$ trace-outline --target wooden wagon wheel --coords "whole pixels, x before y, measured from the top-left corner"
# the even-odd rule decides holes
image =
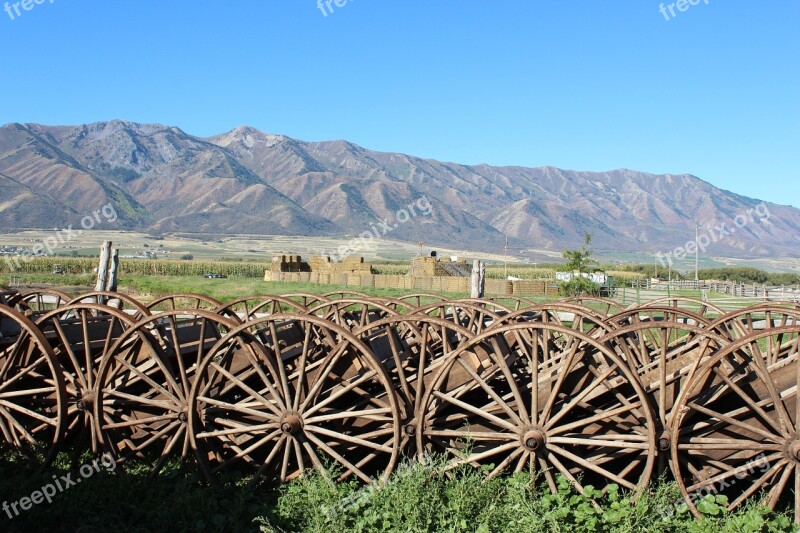
[[[152,314],[164,311],[170,311],[180,309],[207,310],[215,310],[221,306],[222,302],[210,297],[198,294],[187,293],[185,294],[171,294],[160,297],[148,303],[146,307],[150,310]]]
[[[423,401],[423,417],[418,426],[418,448],[444,453],[451,458],[450,469],[465,465],[481,467],[490,478],[505,472],[542,472],[550,489],[557,492],[556,474],[561,474],[582,494],[587,483],[604,490],[611,483],[632,490],[642,489],[649,481],[656,455],[655,423],[644,391],[635,375],[620,358],[600,342],[570,328],[552,324],[516,324],[486,332],[458,350],[446,360],[435,377]],[[505,345],[507,339],[523,340],[511,349]]]
[[[9,289],[3,289],[1,284],[0,286],[0,305],[5,305],[13,308],[13,302],[19,295],[18,291]]]
[[[623,311],[624,309],[619,303],[611,299],[594,297],[577,297],[562,300],[563,303],[573,303],[594,309],[607,316],[609,316]]]
[[[64,292],[52,289],[33,289],[22,291],[10,299],[9,306],[14,308],[27,316],[34,314],[40,314],[65,305],[73,298]]]
[[[610,347],[637,375],[647,395],[652,408],[656,415],[656,428],[659,450],[659,472],[666,470],[672,444],[671,435],[675,406],[686,385],[699,367],[719,350],[728,344],[728,339],[705,328],[680,322],[657,321],[636,323],[610,332],[599,341]]]
[[[357,298],[359,299],[364,298],[368,299],[372,297],[371,295],[362,292],[354,291],[335,291],[321,295],[325,298],[329,300],[333,300],[349,298]]]
[[[515,312],[529,307],[537,305],[537,302],[528,298],[510,295],[509,296],[495,297],[487,297],[483,299],[499,303]],[[512,302],[511,307],[504,302]]]
[[[474,334],[479,334],[501,320],[501,315],[490,310],[485,307],[466,302],[454,301],[443,301],[443,302],[422,306],[414,311],[413,315],[424,315],[441,318],[465,328]]]
[[[96,454],[99,450],[99,444],[93,421],[94,388],[97,372],[103,358],[107,357],[114,342],[126,331],[132,328],[136,323],[134,317],[115,308],[93,303],[76,303],[50,312],[38,318],[36,324],[47,340],[59,363],[64,375],[66,397],[65,440],[75,439],[88,440],[90,450]],[[84,445],[80,441],[77,446]]]
[[[539,304],[501,317],[491,328],[495,328],[517,323],[541,322],[559,324],[593,336],[603,336],[617,327],[607,322],[606,318],[597,311],[576,304],[560,303]]]
[[[29,460],[49,465],[55,457],[62,439],[66,415],[65,387],[61,369],[51,348],[39,329],[27,318],[19,312],[9,307],[0,305],[0,435],[2,439],[0,449],[11,449],[26,456]]]
[[[737,310],[723,315],[709,325],[708,328],[735,341],[763,330],[778,327],[800,325],[800,308],[777,304],[759,304],[746,308]]]
[[[444,301],[448,299],[447,297],[441,295],[425,293],[415,293],[413,294],[404,295],[397,298],[398,300],[409,303],[415,307],[421,307],[427,305]]]
[[[721,308],[709,302],[698,299],[687,297],[674,296],[670,297],[665,297],[650,301],[638,306],[630,306],[632,307],[640,307],[665,306],[684,309],[705,317],[710,317],[711,315],[718,316],[725,314]]]
[[[241,326],[220,341],[202,362],[191,396],[191,436],[201,468],[212,483],[217,483],[220,475],[235,469],[244,469],[252,474],[251,486],[263,481],[285,483],[312,468],[329,477],[328,465],[335,464],[333,475],[341,480],[356,479],[367,483],[386,480],[398,463],[400,438],[400,410],[394,389],[386,372],[366,346],[343,328],[312,315],[274,315]]]
[[[309,309],[308,314],[320,317],[352,331],[372,322],[391,316],[397,316],[401,314],[393,306],[384,304],[382,299],[358,298],[344,298],[320,304]]]
[[[236,323],[213,312],[199,309],[168,311],[144,319],[122,334],[110,349],[100,365],[94,389],[94,420],[101,445],[120,462],[135,458],[149,465],[153,475],[158,472],[169,457],[188,458],[190,450],[190,439],[188,435],[189,394],[198,366],[215,343],[236,327]]]
[[[608,317],[606,322],[617,327],[622,327],[642,323],[658,324],[660,322],[675,322],[706,327],[710,324],[712,319],[685,309],[667,306],[659,306],[653,305],[645,307],[636,307],[625,310]]]
[[[469,303],[475,305],[484,307],[498,314],[509,314],[513,311],[508,307],[488,298],[467,298],[463,299],[453,300],[452,301],[464,303]]]
[[[800,405],[796,398],[800,372],[800,326],[785,326],[753,334],[730,345],[709,360],[686,385],[686,392],[677,404],[672,436],[674,443],[672,454],[673,473],[680,486],[686,504],[695,516],[700,517],[695,501],[706,494],[724,493],[728,497],[728,509],[733,510],[751,496],[766,493],[766,506],[774,509],[782,499],[793,504],[795,522],[800,521]]]
[[[70,305],[84,303],[93,303],[118,309],[133,317],[137,321],[151,315],[149,309],[142,303],[130,296],[122,293],[103,291],[97,291],[85,294],[70,300],[66,305]]]
[[[395,298],[380,296],[382,297],[352,298],[348,299],[352,301],[359,301],[376,302],[391,309],[398,314],[408,314],[414,312],[417,308],[409,302]],[[344,298],[338,301],[344,301],[349,300]]]
[[[288,299],[295,300],[302,304],[303,307],[307,308],[324,302],[328,300],[328,299],[321,295],[317,295],[308,293],[302,293],[298,292],[296,293],[292,293],[282,294],[281,296]]]
[[[390,317],[368,324],[352,333],[366,344],[387,372],[400,399],[401,419],[403,430],[401,450],[408,450],[411,445],[416,443],[417,422],[422,415],[421,407],[426,385],[447,357],[451,355],[458,347],[470,341],[475,335],[471,330],[449,319],[422,314]]]
[[[308,311],[307,307],[296,301],[283,296],[267,295],[262,296],[252,296],[241,298],[229,303],[222,305],[214,311],[222,315],[233,319],[239,323],[242,323],[269,315],[293,313],[304,313]]]

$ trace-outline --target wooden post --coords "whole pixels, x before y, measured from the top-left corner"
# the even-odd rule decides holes
[[[482,298],[485,293],[485,267],[482,262],[478,260],[474,260],[471,278],[471,298]]]
[[[119,256],[119,249],[114,248],[112,253],[107,284],[107,291],[112,292],[117,292],[118,278]]]
[[[111,251],[112,241],[105,241],[101,249],[100,258],[97,274],[97,281],[95,287],[95,292],[105,291],[107,286],[108,274],[109,266],[111,258]]]

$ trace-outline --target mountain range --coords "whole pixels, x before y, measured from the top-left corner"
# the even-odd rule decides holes
[[[514,249],[560,250],[580,245],[586,232],[592,234],[594,249],[622,252],[665,252],[694,239],[696,222],[703,232],[715,236],[713,228],[725,224],[730,235],[721,236],[707,252],[726,257],[800,256],[800,209],[764,202],[725,191],[691,175],[658,175],[624,169],[605,172],[570,171],[551,167],[505,167],[448,163],[401,154],[368,150],[347,141],[306,142],[244,126],[207,139],[191,135],[174,126],[114,121],[74,126],[51,126],[11,123],[0,128],[0,229],[7,231],[75,226],[84,216],[111,202],[120,215],[113,228],[161,233],[356,236],[389,220],[391,231],[384,238],[480,251],[502,251],[506,235]],[[422,197],[431,203],[430,215],[418,212],[406,222],[396,214]]]

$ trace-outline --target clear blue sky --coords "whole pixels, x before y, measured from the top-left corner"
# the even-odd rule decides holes
[[[505,1],[353,0],[324,17],[314,0],[165,1],[145,0],[46,0],[16,17],[0,11],[0,123],[76,124],[116,118],[176,125],[194,135],[209,136],[244,124],[306,140],[347,139],[369,148],[472,164],[551,166],[581,170],[605,170],[623,167],[658,173],[692,173],[724,189],[800,208],[800,3],[796,0],[703,0],[667,21],[656,0],[509,0]]]

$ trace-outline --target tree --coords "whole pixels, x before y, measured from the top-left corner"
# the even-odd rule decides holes
[[[599,262],[591,257],[592,251],[589,247],[592,238],[590,234],[586,233],[584,239],[584,244],[579,250],[565,250],[562,255],[567,261],[565,266],[570,272],[587,273],[592,266],[599,265]]]
[[[598,261],[592,258],[592,251],[589,247],[591,240],[591,235],[586,233],[584,239],[584,244],[580,249],[574,250],[565,250],[562,255],[566,261],[565,268],[574,275],[568,281],[560,283],[562,293],[569,297],[576,297],[589,294],[594,295],[599,294],[600,286],[583,275],[587,273],[596,271],[593,266],[600,265]]]

